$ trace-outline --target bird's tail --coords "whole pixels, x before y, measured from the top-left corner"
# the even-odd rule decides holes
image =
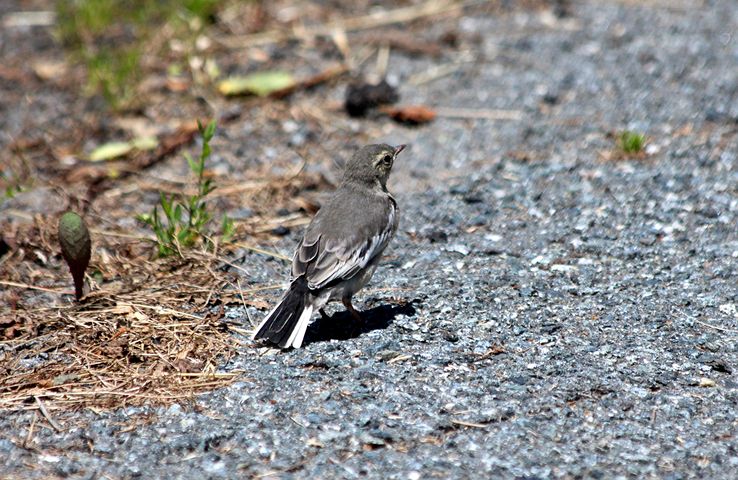
[[[300,348],[302,344],[314,307],[309,301],[309,291],[306,279],[301,276],[294,280],[278,304],[265,318],[258,327],[253,336],[253,340],[264,339],[276,344],[283,348]]]

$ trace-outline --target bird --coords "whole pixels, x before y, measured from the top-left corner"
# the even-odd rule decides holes
[[[407,145],[370,144],[358,149],[346,164],[341,181],[335,191],[309,223],[294,253],[289,286],[277,304],[266,316],[255,330],[252,339],[267,341],[284,349],[301,347],[309,324],[314,312],[318,311],[324,319],[328,318],[324,310],[327,303],[339,300],[358,323],[362,322],[361,314],[352,306],[352,297],[369,282],[376,269],[382,254],[397,230],[399,222],[399,210],[396,201],[386,187],[396,157]]]

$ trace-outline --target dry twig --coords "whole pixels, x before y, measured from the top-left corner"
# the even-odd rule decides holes
[[[336,30],[347,32],[366,30],[383,26],[408,22],[435,15],[446,14],[461,11],[465,6],[487,3],[491,0],[467,0],[462,2],[449,0],[429,0],[420,4],[388,10],[383,10],[360,16],[335,20],[321,25],[297,29],[278,29],[247,35],[232,36],[216,38],[218,42],[228,48],[241,48],[278,42],[293,39],[305,39],[317,36],[329,36]]]

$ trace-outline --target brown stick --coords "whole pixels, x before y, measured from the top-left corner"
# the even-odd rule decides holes
[[[59,425],[59,424],[55,422],[48,412],[38,396],[34,396],[34,399],[40,411],[44,417],[54,429],[54,430],[58,432],[62,432],[63,430]]]

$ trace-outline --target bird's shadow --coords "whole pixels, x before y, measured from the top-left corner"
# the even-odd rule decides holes
[[[387,328],[393,321],[397,315],[415,316],[416,312],[412,302],[399,305],[381,305],[361,312],[362,322],[357,321],[349,312],[345,311],[336,312],[327,319],[321,317],[308,326],[305,336],[304,345],[316,342],[335,340],[345,340],[358,337],[362,334],[375,330]]]

